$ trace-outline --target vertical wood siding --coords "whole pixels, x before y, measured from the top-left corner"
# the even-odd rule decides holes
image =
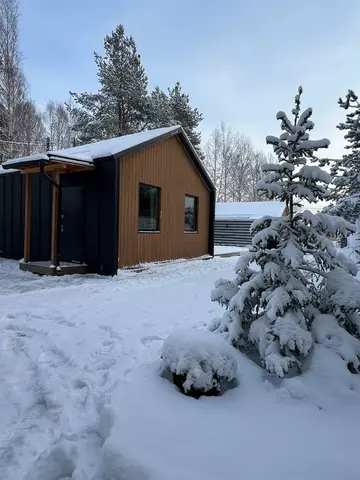
[[[180,258],[188,258],[197,257],[208,253],[210,193],[206,185],[200,175],[196,170],[177,137],[173,137],[161,141],[125,157],[120,160],[120,192],[119,199],[120,203],[119,242],[119,267],[135,265],[141,262],[159,261]],[[160,233],[138,233],[139,183],[150,184],[161,188],[160,199]],[[198,233],[184,233],[184,202],[185,193],[198,197]]]

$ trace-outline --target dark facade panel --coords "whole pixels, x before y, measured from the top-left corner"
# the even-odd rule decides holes
[[[96,169],[96,183],[99,202],[99,215],[98,219],[99,241],[99,273],[107,275],[113,275],[117,273],[118,261],[118,247],[119,215],[119,193],[118,189],[119,181],[119,160],[112,159],[99,162]]]
[[[251,220],[215,220],[215,245],[234,246],[246,246],[251,245],[252,240],[252,236],[250,232],[250,228],[253,221]]]
[[[5,181],[6,175],[0,175],[0,256],[3,256],[5,253]]]
[[[31,174],[31,229],[30,252],[30,261],[46,261],[50,259],[51,244],[50,240],[51,236],[51,186],[49,181],[41,174]]]
[[[106,275],[113,275],[117,273],[118,221],[118,194],[117,189],[118,181],[117,166],[118,162],[111,158],[98,162],[95,170],[61,175],[62,195],[66,197],[66,188],[69,187],[81,186],[83,188],[84,208],[84,236],[83,240],[84,254],[84,261],[88,266],[90,272]],[[61,249],[60,251],[60,261],[61,259]]]
[[[23,201],[24,195],[24,181],[21,175],[17,173],[5,174],[0,175],[0,255],[6,258],[20,259],[23,255],[23,233],[24,211]]]

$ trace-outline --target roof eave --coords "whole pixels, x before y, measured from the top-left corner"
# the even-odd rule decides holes
[[[27,161],[19,161],[19,162],[7,165],[6,164],[2,164],[3,169],[5,170],[9,170],[25,168],[29,168],[39,166],[41,166],[49,163],[49,160],[41,159],[37,159],[39,160],[33,159],[35,160]]]

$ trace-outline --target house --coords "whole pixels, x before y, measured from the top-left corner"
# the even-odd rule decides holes
[[[266,215],[271,216],[279,216],[286,215],[286,208],[284,203],[275,201],[268,201],[264,202],[240,202],[216,203],[215,216],[215,245],[240,246],[246,246],[251,245],[252,239],[252,235],[250,232],[250,228],[253,221]]]
[[[36,273],[54,274],[92,272],[110,275],[116,274],[118,268],[135,265],[143,262],[162,261],[179,258],[193,258],[208,254],[213,255],[213,239],[215,200],[215,189],[191,143],[181,127],[177,126],[147,131],[58,151],[9,160],[3,164],[3,173],[11,172],[0,176],[0,256],[21,259],[20,268]]]

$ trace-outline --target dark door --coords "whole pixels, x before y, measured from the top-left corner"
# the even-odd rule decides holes
[[[83,186],[72,186],[62,188],[61,209],[60,246],[60,261],[82,263],[84,260],[84,239],[85,225]]]

